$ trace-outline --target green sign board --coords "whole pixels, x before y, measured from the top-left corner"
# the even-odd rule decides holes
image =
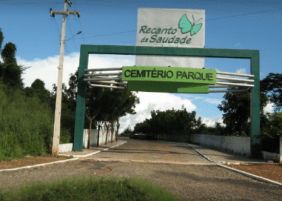
[[[203,69],[189,68],[169,67],[160,67],[140,66],[123,66],[122,75],[122,81],[147,81],[170,82],[183,82],[203,84],[216,84],[216,72],[215,70]]]
[[[150,81],[146,82],[138,81],[128,81],[128,90],[131,91],[138,91],[155,92],[159,92],[178,93],[208,93],[209,85],[205,84],[184,83],[168,82],[154,82]]]
[[[163,92],[180,93],[208,93],[209,84],[216,84],[216,70],[201,69],[189,68],[167,67],[161,67],[139,66],[123,66],[122,75],[122,81],[128,81],[128,90],[133,91]]]

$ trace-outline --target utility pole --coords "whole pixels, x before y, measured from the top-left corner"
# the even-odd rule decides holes
[[[52,17],[55,17],[55,14],[63,14],[62,31],[61,40],[60,55],[58,71],[57,91],[56,98],[55,119],[54,125],[53,138],[52,154],[54,157],[54,155],[58,156],[59,152],[60,132],[61,113],[62,93],[62,81],[63,69],[64,51],[65,37],[65,33],[66,17],[71,14],[76,15],[80,18],[80,13],[77,11],[68,11],[67,8],[67,3],[71,8],[72,4],[69,0],[65,0],[64,3],[64,11],[52,11],[51,7],[50,9],[50,13]]]

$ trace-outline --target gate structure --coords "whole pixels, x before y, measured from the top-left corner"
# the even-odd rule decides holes
[[[73,151],[81,151],[83,147],[83,133],[85,117],[85,99],[87,83],[94,87],[104,87],[122,89],[127,89],[131,91],[171,92],[176,93],[200,93],[223,92],[231,92],[250,91],[250,109],[251,131],[251,156],[255,158],[261,158],[260,124],[260,86],[259,55],[259,50],[244,50],[222,49],[194,48],[159,47],[129,46],[95,45],[81,45],[80,56],[80,63],[78,75],[78,87],[76,111],[74,140]],[[205,86],[203,84],[193,85],[193,83],[176,83],[179,85],[175,85],[175,81],[167,82],[163,80],[161,85],[166,86],[164,87],[160,87],[160,83],[155,80],[146,80],[142,82],[143,78],[130,81],[129,74],[121,70],[125,69],[128,71],[128,67],[96,69],[88,69],[88,58],[89,54],[109,54],[132,55],[149,55],[172,56],[204,57],[217,58],[227,58],[250,59],[251,75],[215,71],[215,70],[206,69],[213,72],[207,74],[218,74],[238,76],[253,78],[252,80],[242,79],[228,78],[217,76],[214,80],[210,82],[208,88],[222,88],[239,86],[247,88],[244,90],[214,90],[204,91]],[[93,74],[95,71],[121,71],[118,73]],[[139,69],[138,73],[140,74],[141,70],[145,68],[149,69],[151,67],[137,67],[131,69]],[[193,90],[193,87],[198,87],[202,87],[202,90]],[[103,83],[108,83],[113,86],[101,85]],[[190,68],[181,68],[184,70],[194,70]],[[196,71],[202,71],[205,69],[196,69]],[[160,66],[155,69],[162,69]],[[117,85],[126,85],[124,86],[115,86]]]

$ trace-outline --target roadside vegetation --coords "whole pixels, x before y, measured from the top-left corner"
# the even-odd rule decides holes
[[[11,187],[7,193],[0,193],[0,200],[7,201],[15,200],[22,201],[32,201],[39,200],[50,201],[57,200],[62,201],[77,200],[81,200],[85,201],[90,200],[97,200],[101,201],[108,200],[115,200],[122,201],[120,200],[157,201],[161,200],[164,201],[179,201],[184,200],[172,193],[167,189],[159,185],[153,184],[151,181],[138,177],[125,178],[121,179],[117,177],[112,177],[108,179],[101,177],[86,178],[86,177],[77,176],[75,177],[50,183],[45,182],[39,184],[27,183],[19,188],[20,190]]]

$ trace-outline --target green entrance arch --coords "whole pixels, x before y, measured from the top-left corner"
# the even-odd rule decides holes
[[[85,99],[87,84],[85,79],[85,71],[88,67],[88,58],[89,54],[109,54],[132,55],[149,55],[172,56],[185,56],[198,57],[223,58],[250,59],[250,71],[254,78],[253,86],[250,90],[250,103],[251,135],[251,156],[255,158],[261,158],[260,124],[260,86],[259,55],[259,50],[244,50],[222,49],[194,48],[157,47],[129,46],[98,45],[81,45],[80,54],[80,62],[78,76],[78,87],[76,111],[75,122],[75,128],[73,150],[76,151],[81,151],[83,148],[83,135],[85,116]],[[221,93],[226,91],[217,91]],[[189,93],[196,93],[192,91]]]

